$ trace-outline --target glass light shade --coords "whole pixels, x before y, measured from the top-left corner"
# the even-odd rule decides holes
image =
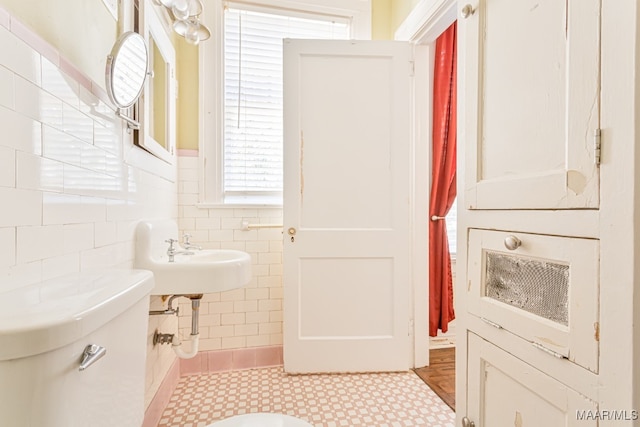
[[[193,39],[196,33],[199,41],[203,41],[209,39],[211,35],[210,31],[205,25],[201,23],[196,19],[190,19],[186,21],[178,21],[174,22],[173,27],[174,31],[181,36]]]
[[[201,0],[188,0],[189,6],[189,17],[197,17],[202,13],[203,9],[203,4]]]
[[[198,28],[198,36],[200,41],[208,40],[211,36],[211,32],[208,27],[207,28],[204,24],[200,24]]]
[[[188,19],[189,15],[189,6],[187,2],[185,1],[180,0],[175,2],[174,3],[171,9],[172,12],[175,18],[179,20],[184,20]]]
[[[187,30],[185,34],[185,40],[189,43],[195,45],[196,45],[200,42],[198,28],[199,30],[199,24],[196,22],[189,22],[187,26]]]

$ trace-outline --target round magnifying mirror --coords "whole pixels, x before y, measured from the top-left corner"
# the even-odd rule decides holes
[[[131,31],[122,34],[116,42],[110,54],[107,59],[106,74],[106,86],[108,95],[111,101],[119,108],[128,108],[136,102],[142,92],[147,74],[148,66],[148,50],[144,39],[140,34]]]

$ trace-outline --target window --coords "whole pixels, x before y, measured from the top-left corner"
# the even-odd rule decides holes
[[[356,0],[325,1],[322,6],[311,0],[255,0],[250,3],[215,0],[220,9],[204,23],[218,31],[212,38],[212,43],[202,43],[200,52],[201,118],[201,163],[204,169],[202,205],[280,205],[282,201],[283,177],[282,38],[331,39],[370,38],[370,5],[368,1]]]
[[[239,9],[228,7],[224,13],[224,99],[223,162],[223,196],[225,201],[244,201],[250,198],[281,202],[283,186],[283,125],[282,42],[284,38],[328,39],[349,39],[349,23],[345,20],[309,18]]]

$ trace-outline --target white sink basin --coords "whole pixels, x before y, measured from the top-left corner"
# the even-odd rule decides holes
[[[169,260],[167,239],[178,239],[178,229],[176,223],[171,220],[150,220],[139,223],[136,232],[136,248],[135,267],[152,271],[155,279],[155,286],[150,293],[154,295],[178,295],[211,293],[239,288],[247,285],[251,279],[251,259],[248,253],[236,250],[212,249],[188,249],[189,254],[179,253],[187,251],[178,244],[174,244],[176,253],[172,262]]]

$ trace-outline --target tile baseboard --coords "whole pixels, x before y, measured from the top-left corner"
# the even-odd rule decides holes
[[[203,373],[279,366],[283,365],[283,346],[272,346],[226,350],[204,351],[200,352],[190,359],[176,359],[165,377],[151,402],[146,410],[142,427],[156,427],[160,421],[163,412],[181,377]]]

